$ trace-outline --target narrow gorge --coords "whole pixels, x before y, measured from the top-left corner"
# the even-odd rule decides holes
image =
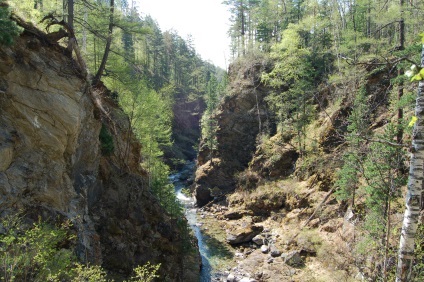
[[[218,282],[334,282],[347,281],[420,282],[424,280],[423,120],[424,66],[423,1],[254,0],[200,1],[34,0],[0,0],[0,281],[17,281]],[[226,24],[228,44],[221,61],[209,58],[222,44],[215,32]],[[164,28],[149,13],[153,9],[175,25]],[[172,27],[187,23],[191,30],[201,29],[196,38]],[[229,18],[225,22],[217,11],[223,7]]]

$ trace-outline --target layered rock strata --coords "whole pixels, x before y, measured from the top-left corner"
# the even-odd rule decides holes
[[[66,55],[66,51],[58,45],[49,43],[45,38],[25,32],[12,47],[0,47],[0,217],[21,211],[30,220],[40,216],[46,220],[67,219],[72,221],[78,237],[77,253],[81,260],[103,265],[108,271],[128,275],[134,266],[143,264],[149,261],[154,264],[161,263],[159,273],[164,280],[179,281],[195,281],[198,277],[199,265],[197,252],[183,254],[181,237],[174,219],[165,213],[146,185],[146,173],[140,169],[140,146],[129,129],[128,119],[113,100],[107,97],[108,91],[104,86],[93,92],[73,59]],[[98,138],[102,125],[108,133],[114,149],[108,153],[102,152],[102,141]]]

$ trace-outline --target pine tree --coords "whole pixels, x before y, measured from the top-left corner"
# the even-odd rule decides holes
[[[368,134],[367,130],[369,121],[368,112],[368,107],[366,97],[366,90],[363,85],[356,94],[351,113],[348,118],[347,134],[345,138],[348,146],[343,157],[343,165],[341,169],[337,174],[337,180],[334,186],[338,187],[336,194],[340,200],[350,200],[350,204],[354,210],[355,207],[356,191],[359,186],[359,177],[363,171],[363,164],[366,153],[366,141],[365,139]]]
[[[302,29],[300,25],[290,24],[288,28],[282,33],[282,41],[274,46],[271,52],[271,56],[275,61],[275,65],[271,72],[262,75],[262,81],[271,86],[281,90],[273,94],[267,96],[267,100],[270,106],[276,113],[281,124],[286,120],[291,120],[291,130],[296,131],[299,152],[303,154],[305,150],[305,130],[306,126],[310,121],[313,111],[311,105],[311,88],[313,75],[314,71],[310,63],[310,51],[305,44],[305,38],[301,37]]]
[[[9,6],[3,1],[5,0],[0,0],[0,44],[7,45],[9,45],[13,44],[13,38],[19,35],[19,29],[16,24],[16,23],[10,20],[10,15]]]

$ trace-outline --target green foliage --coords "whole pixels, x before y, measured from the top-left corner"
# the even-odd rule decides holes
[[[45,223],[40,220],[28,227],[26,227],[20,214],[4,217],[0,225],[3,230],[0,236],[0,277],[1,281],[9,282],[16,281],[54,281],[91,282],[101,282],[114,281],[107,279],[107,272],[101,266],[91,265],[85,265],[76,261],[76,257],[70,248],[75,240],[75,236],[71,234],[71,224],[67,221],[59,226],[55,226]],[[129,281],[150,282],[155,278],[159,278],[157,272],[161,264],[153,265],[148,262],[145,265],[134,268],[135,276]]]
[[[226,77],[223,77],[219,82],[217,77],[213,75],[208,82],[206,88],[205,103],[206,101],[206,109],[203,115],[201,120],[202,136],[203,140],[206,140],[206,144],[209,150],[209,159],[213,159],[213,152],[216,148],[217,145],[216,134],[218,127],[217,121],[214,119],[213,115],[217,108],[219,104],[220,99],[225,95],[225,91],[227,84]]]
[[[10,18],[10,13],[8,5],[7,7],[4,0],[0,0],[0,45],[9,45],[13,44],[13,38],[19,35],[20,31],[18,27],[15,22],[13,22]]]
[[[162,148],[170,145],[172,111],[171,106],[172,98],[164,95],[169,91],[164,91],[162,95],[149,88],[145,82],[141,81],[126,84],[126,79],[130,80],[131,76],[126,75],[125,72],[122,74],[123,82],[117,80],[109,79],[105,80],[107,86],[120,94],[118,99],[121,106],[130,119],[131,128],[142,145],[142,161],[141,165],[145,170],[149,172],[149,186],[161,202],[162,206],[166,208],[172,215],[180,214],[179,210],[181,209],[178,204],[173,189],[168,180],[169,169],[163,162],[162,157],[163,153]]]
[[[305,44],[305,38],[301,36],[304,31],[301,25],[289,24],[288,28],[283,31],[281,42],[273,46],[270,56],[276,61],[274,67],[270,73],[264,73],[261,78],[264,83],[281,90],[277,90],[266,97],[267,102],[278,118],[278,121],[282,124],[289,119],[289,124],[292,128],[287,130],[294,130],[297,134],[298,149],[301,154],[305,152],[306,125],[310,122],[314,112],[312,105],[312,89],[314,73],[310,59],[311,53]]]
[[[416,75],[415,75],[411,78],[411,82],[418,81],[420,81],[424,79],[424,69],[420,69]]]
[[[345,163],[338,175],[339,179],[335,184],[339,186],[338,196],[340,200],[352,198],[350,204],[355,207],[354,212],[358,212],[354,204],[360,203],[363,209],[363,222],[360,230],[363,234],[357,244],[357,252],[362,255],[373,255],[376,264],[384,264],[389,258],[396,255],[391,244],[390,239],[394,232],[391,217],[393,210],[393,206],[401,196],[401,187],[406,184],[406,176],[403,172],[405,152],[391,140],[396,140],[398,129],[401,125],[389,123],[385,125],[384,132],[371,137],[366,135],[364,131],[360,132],[354,122],[349,127],[349,133],[354,135],[348,138],[350,144],[344,159]],[[386,279],[393,274],[394,268],[377,271],[372,267],[369,271],[374,278],[381,277]],[[373,140],[368,147],[365,140]],[[364,120],[364,114],[361,125],[365,125]],[[355,111],[354,107],[352,115]]]
[[[34,223],[29,229],[22,229],[22,224],[19,216],[12,216],[3,219],[2,224],[6,232],[0,236],[0,273],[2,281],[57,281],[69,279],[68,272],[72,266],[72,262],[74,259],[73,252],[60,247],[73,237],[68,234],[70,225],[66,223],[59,227],[52,226],[42,222]]]
[[[107,273],[99,266],[95,266],[85,265],[78,263],[76,263],[76,264],[73,270],[72,270],[74,274],[71,280],[73,282],[104,282],[111,281],[106,279]]]
[[[424,276],[424,224],[420,224],[418,227],[415,239],[415,248],[414,252],[415,256],[415,260],[413,264],[413,268],[412,272],[413,276],[411,279],[411,282],[420,282]]]
[[[149,282],[154,281],[155,278],[159,278],[159,275],[157,275],[157,271],[158,271],[161,265],[160,263],[156,265],[153,265],[149,262],[148,262],[142,266],[139,266],[134,269],[135,275],[130,281],[139,282]]]
[[[347,200],[351,200],[351,202],[354,206],[355,200],[355,196],[356,190],[358,186],[358,165],[360,165],[360,162],[358,162],[358,156],[353,152],[351,153],[346,153],[343,158],[343,165],[341,169],[337,173],[337,180],[334,186],[338,187],[335,194],[338,200],[344,201]]]
[[[355,201],[356,191],[359,185],[359,177],[363,169],[363,163],[366,153],[364,150],[366,147],[364,138],[368,135],[367,130],[369,122],[368,113],[369,112],[366,96],[366,91],[365,87],[361,87],[357,93],[352,108],[352,110],[348,118],[348,122],[346,140],[348,147],[345,152],[343,158],[343,165],[341,169],[337,174],[337,180],[335,184],[337,188],[336,195],[339,200],[351,200],[350,204],[355,207]]]
[[[109,132],[106,125],[104,124],[103,123],[100,131],[99,136],[101,151],[103,155],[107,156],[113,153],[114,149],[113,137],[112,136]]]
[[[402,173],[404,158],[404,153],[400,147],[396,146],[391,146],[382,142],[373,142],[370,147],[370,151],[367,155],[364,165],[364,174],[367,184],[365,190],[367,195],[366,200],[366,206],[368,210],[368,214],[373,216],[371,220],[366,219],[366,222],[373,221],[378,218],[377,222],[380,224],[386,222],[387,215],[390,214],[389,207],[389,203],[400,196],[400,187],[406,184],[406,178]],[[388,124],[385,129],[385,133],[377,137],[382,140],[393,140],[397,133],[397,127],[392,124]],[[377,240],[382,237],[381,233],[375,232],[380,235],[375,237]]]

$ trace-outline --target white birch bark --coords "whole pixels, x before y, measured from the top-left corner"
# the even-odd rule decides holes
[[[414,257],[414,241],[419,221],[419,217],[421,205],[421,197],[424,175],[424,89],[424,81],[420,80],[418,87],[418,91],[416,100],[415,115],[418,119],[414,126],[411,151],[412,150],[411,156],[409,176],[407,188],[406,202],[406,206],[401,233],[399,247],[397,272],[396,273],[396,282],[405,282],[410,280]],[[424,67],[424,44],[421,56],[421,67]]]

